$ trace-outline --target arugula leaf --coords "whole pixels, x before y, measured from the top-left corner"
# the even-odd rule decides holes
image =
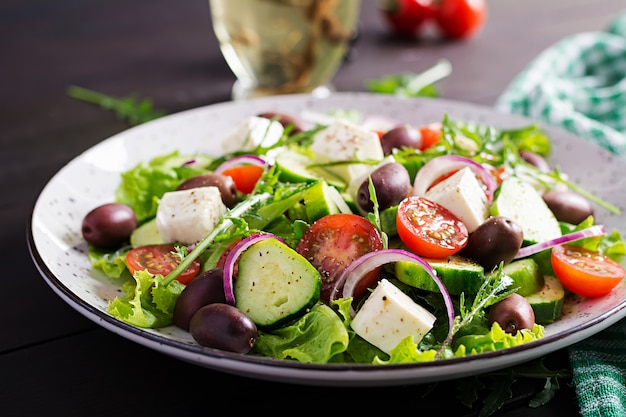
[[[451,73],[452,68],[449,60],[441,59],[432,67],[425,71],[420,73],[408,72],[385,76],[379,79],[375,79],[367,80],[365,84],[367,89],[372,92],[410,98],[413,97],[439,97],[439,92],[434,83],[446,77]]]
[[[69,96],[79,100],[98,105],[102,108],[108,110],[113,110],[119,119],[128,121],[132,125],[136,125],[165,116],[165,111],[153,108],[153,104],[151,100],[147,99],[138,100],[135,96],[130,96],[119,98],[77,86],[70,86],[67,91]]]

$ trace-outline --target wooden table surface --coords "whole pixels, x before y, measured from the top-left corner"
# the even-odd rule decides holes
[[[53,175],[79,153],[129,126],[112,113],[71,98],[65,93],[68,85],[77,85],[116,96],[136,95],[152,99],[156,106],[170,113],[228,100],[234,78],[220,54],[212,29],[207,0],[4,0],[0,6],[0,189],[6,190],[0,204],[0,263],[5,267],[0,283],[0,414],[4,416],[122,416],[208,414],[221,408],[240,412],[299,413],[298,407],[317,408],[316,413],[361,412],[376,404],[462,416],[478,415],[478,409],[468,409],[455,399],[457,381],[442,382],[429,393],[424,385],[377,388],[347,388],[313,387],[261,381],[218,372],[176,360],[118,336],[83,317],[52,292],[34,267],[27,246],[27,225],[38,194]],[[365,91],[365,80],[403,71],[423,71],[442,57],[452,62],[453,74],[439,83],[441,97],[490,106],[507,85],[537,54],[563,37],[583,31],[604,29],[610,20],[626,7],[623,0],[489,0],[489,18],[481,33],[466,42],[444,42],[432,33],[420,39],[405,42],[389,36],[371,0],[364,0],[358,38],[349,59],[333,79],[338,91]],[[523,380],[514,385],[514,396],[496,416],[575,416],[578,412],[574,388],[565,379],[555,398],[543,407],[529,408],[528,399],[541,388],[543,381]],[[569,366],[565,349],[548,356],[547,361],[554,368]]]

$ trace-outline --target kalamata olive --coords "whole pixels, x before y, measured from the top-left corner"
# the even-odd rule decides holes
[[[84,218],[82,222],[81,232],[85,241],[94,246],[101,247],[113,247],[118,246],[129,240],[130,236],[137,226],[137,219],[135,214],[129,206],[121,203],[108,203],[97,207],[90,211]]]
[[[304,131],[303,130],[300,122],[294,117],[285,113],[273,111],[268,111],[257,114],[259,117],[263,117],[269,119],[273,119],[279,122],[284,128],[291,127],[290,135]]]
[[[535,316],[534,311],[528,301],[522,296],[516,293],[513,293],[490,307],[488,318],[490,324],[497,322],[505,332],[515,335],[518,330],[527,329],[531,329],[535,323]]]
[[[403,165],[397,162],[390,162],[379,167],[370,174],[375,191],[380,211],[400,203],[404,198],[408,196],[412,189],[412,185],[410,181],[409,173]],[[357,192],[356,202],[360,209],[367,213],[373,211],[373,203],[370,198],[369,183],[369,177],[362,182]]]
[[[223,284],[223,268],[215,268],[206,271],[197,276],[190,282],[186,286],[178,297],[173,313],[173,323],[177,326],[186,330],[189,329],[190,320],[197,310],[206,305],[213,303],[226,303]]]
[[[549,190],[542,195],[543,199],[558,220],[564,222],[577,225],[595,212],[590,202],[585,197],[571,191]]]
[[[258,333],[255,323],[246,315],[235,307],[231,305],[223,303],[213,303],[200,308],[193,316],[190,322],[189,330],[192,336],[200,345],[237,353],[246,353],[250,351],[255,344]]]
[[[512,260],[518,252],[523,242],[523,231],[517,223],[507,217],[501,216],[495,216],[489,218],[480,225],[469,235],[467,244],[462,251],[463,255],[473,259],[483,266],[487,270],[491,270],[502,262],[506,264]]]
[[[400,149],[404,147],[419,149],[422,142],[421,134],[418,128],[407,124],[404,124],[393,128],[384,133],[381,138],[381,144],[385,155],[390,155],[394,148]]]
[[[519,154],[525,161],[539,169],[541,171],[546,172],[550,171],[550,167],[546,160],[540,155],[534,152],[526,150],[519,150]]]
[[[229,208],[233,208],[237,201],[237,191],[235,183],[232,177],[215,173],[207,173],[185,179],[177,188],[177,190],[182,190],[207,186],[215,186],[219,188],[223,203]]]

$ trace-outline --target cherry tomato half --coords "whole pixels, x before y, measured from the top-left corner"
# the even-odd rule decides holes
[[[420,127],[419,129],[421,136],[421,141],[420,150],[425,150],[439,143],[443,135],[441,123],[433,123]]]
[[[153,245],[141,246],[131,249],[127,254],[125,259],[127,267],[132,274],[140,270],[146,270],[152,274],[160,274],[164,276],[168,275],[171,271],[179,265],[180,259],[176,252],[175,245]],[[190,266],[177,277],[178,281],[186,285],[199,273],[201,266],[199,259],[195,259]]]
[[[383,246],[382,239],[377,229],[365,218],[355,214],[338,213],[325,216],[316,221],[306,230],[301,239],[296,250],[317,268],[322,277],[321,299],[328,303],[334,283],[349,264],[360,256],[373,251],[381,250]],[[353,294],[356,299],[364,295],[368,288],[376,282],[380,269],[379,267],[365,275],[355,289]]]
[[[434,13],[434,9],[431,0],[382,0],[378,2],[378,8],[390,29],[396,34],[405,37],[414,36],[420,28],[425,22],[433,17]]]
[[[625,270],[620,264],[602,254],[575,245],[559,245],[552,248],[551,261],[555,275],[567,289],[574,293],[582,296],[595,297],[607,294],[622,281],[625,275]]]
[[[235,183],[237,190],[244,194],[250,194],[253,190],[256,184],[262,175],[265,168],[255,165],[240,165],[226,169],[220,173],[222,174],[231,177]]]
[[[421,196],[411,196],[403,200],[398,207],[396,219],[396,224],[398,235],[404,244],[412,251],[418,255],[428,258],[441,259],[459,252],[468,242],[468,230],[462,221],[444,207]]]
[[[459,39],[468,38],[473,35],[481,29],[487,17],[487,5],[486,0],[441,0],[439,3],[435,13],[435,19],[437,26],[442,34],[447,37],[453,39]]]

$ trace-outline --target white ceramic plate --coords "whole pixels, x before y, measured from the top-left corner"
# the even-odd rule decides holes
[[[471,120],[509,128],[528,125],[532,121],[519,117],[498,113],[490,108],[443,100],[419,99],[402,99],[364,93],[339,93],[328,98],[318,99],[307,96],[283,96],[240,102],[226,102],[179,113],[133,128],[107,139],[77,157],[55,175],[43,190],[33,209],[29,244],[34,261],[46,282],[64,301],[91,320],[113,332],[162,353],[202,366],[230,373],[268,380],[316,385],[367,386],[430,382],[483,373],[534,359],[589,337],[626,316],[625,286],[621,285],[604,298],[567,302],[563,319],[546,327],[545,339],[500,351],[430,363],[380,366],[368,365],[315,365],[236,354],[200,347],[188,333],[173,326],[154,330],[139,329],[115,319],[106,312],[107,302],[120,294],[119,283],[91,270],[80,230],[82,219],[88,211],[99,205],[113,200],[120,173],[152,157],[179,149],[182,153],[198,151],[219,155],[219,140],[249,116],[264,111],[281,111],[296,115],[309,111],[318,112],[340,109],[357,109],[365,114],[378,115],[416,124],[442,120],[444,113],[455,119]],[[623,161],[597,147],[560,130],[546,128],[553,141],[554,150],[551,162],[570,175],[571,180],[624,210],[626,206],[626,167]],[[605,224],[609,231],[616,227],[623,235],[626,227],[625,215],[612,215],[602,208],[596,208],[597,222]]]

